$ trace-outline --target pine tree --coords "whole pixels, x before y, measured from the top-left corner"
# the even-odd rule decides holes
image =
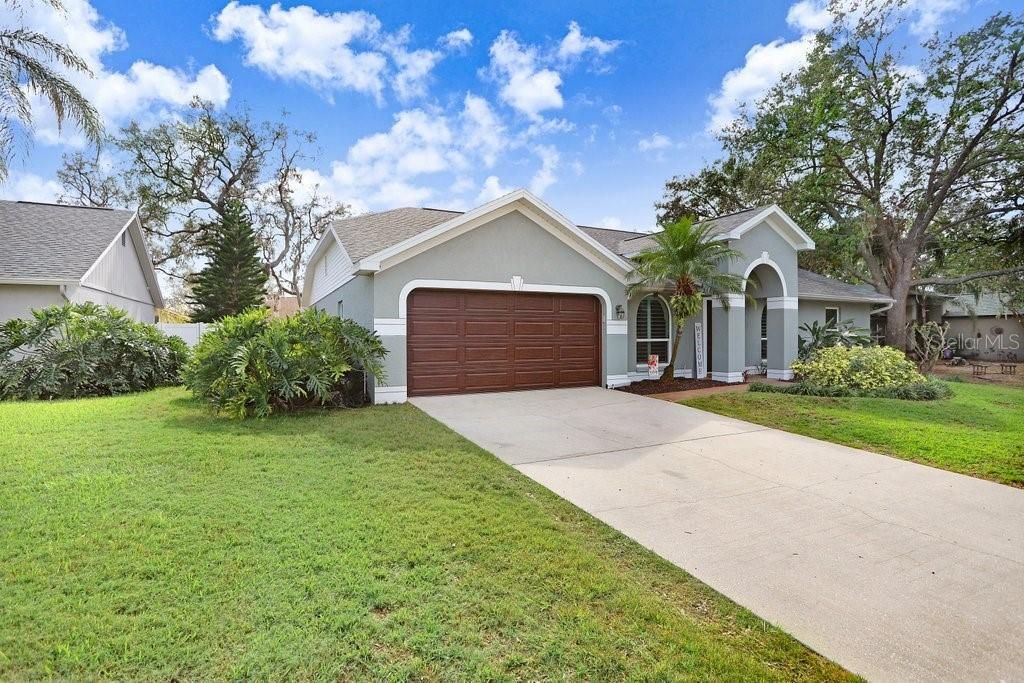
[[[207,267],[192,277],[192,291],[189,302],[195,307],[191,319],[197,322],[213,322],[229,315],[237,314],[249,308],[264,305],[267,276],[259,255],[260,247],[257,236],[248,217],[244,206],[240,201],[232,200],[228,205],[220,221],[210,226],[202,244],[202,253],[207,259]]]

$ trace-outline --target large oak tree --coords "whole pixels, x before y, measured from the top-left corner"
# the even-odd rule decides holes
[[[692,175],[670,179],[660,209],[661,220],[671,222],[688,213],[703,217],[776,201],[816,238],[818,250],[801,257],[806,267],[869,284],[897,301],[887,316],[886,337],[890,344],[904,346],[906,341],[905,302],[918,287],[958,286],[988,278],[1017,277],[1024,271],[1020,250],[1024,190],[1024,16],[996,14],[978,28],[956,36],[936,36],[923,45],[924,57],[913,67],[904,60],[909,51],[899,38],[906,18],[901,2],[879,2],[853,16],[833,5],[835,24],[820,33],[804,67],[786,77],[720,137],[726,157]]]
[[[224,218],[231,202],[240,201],[247,207],[260,240],[263,263],[276,291],[299,296],[306,262],[315,243],[334,219],[346,215],[349,207],[322,195],[317,187],[305,185],[301,169],[315,160],[315,135],[292,129],[282,122],[253,121],[246,112],[217,112],[209,103],[196,101],[181,119],[148,126],[133,122],[107,141],[104,155],[79,153],[66,156],[57,176],[63,187],[62,202],[92,206],[128,206],[137,209],[157,268],[170,277],[187,277],[209,226]]]

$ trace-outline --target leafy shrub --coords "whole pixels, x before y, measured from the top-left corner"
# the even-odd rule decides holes
[[[807,359],[820,349],[838,346],[852,347],[857,346],[867,346],[873,343],[868,329],[855,327],[852,318],[838,322],[834,327],[827,327],[816,320],[799,326],[801,333],[798,337],[798,356],[802,359]]]
[[[253,309],[237,315],[223,318],[214,329],[203,336],[194,350],[184,374],[186,386],[216,409],[236,417],[265,416],[277,411],[288,411],[316,405],[323,406],[353,405],[366,400],[362,381],[367,375],[383,381],[383,360],[386,350],[377,335],[350,320],[345,320],[314,309],[308,309],[287,318],[270,318],[266,309]]]
[[[838,398],[849,397],[876,398],[887,398],[905,400],[936,400],[950,397],[952,392],[945,382],[931,379],[902,386],[868,390],[845,387],[822,387],[804,382],[782,385],[759,383],[752,384],[749,389],[751,392],[772,393]]]
[[[177,383],[180,371],[188,355],[188,348],[181,339],[163,334],[155,326],[134,321],[122,310],[89,303],[69,304],[32,311],[32,318],[9,320],[0,327],[0,399],[47,399],[110,395],[147,390],[162,385]]]
[[[817,350],[809,359],[793,362],[792,367],[798,379],[812,386],[826,388],[844,388],[867,391],[900,387],[924,382],[925,378],[917,370],[915,365],[900,351],[891,347],[855,347],[833,346]]]

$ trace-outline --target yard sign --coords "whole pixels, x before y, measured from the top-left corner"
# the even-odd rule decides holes
[[[649,377],[653,378],[658,376],[659,354],[650,354],[647,361],[648,371]]]
[[[694,330],[695,350],[695,378],[702,379],[706,377],[706,370],[705,347],[702,322],[695,322]]]

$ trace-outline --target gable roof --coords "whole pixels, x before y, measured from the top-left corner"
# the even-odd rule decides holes
[[[93,208],[15,201],[0,201],[0,244],[4,245],[0,253],[0,278],[79,281],[125,227],[134,215],[131,211]]]
[[[850,301],[876,303],[882,304],[893,303],[894,299],[881,294],[868,285],[854,285],[803,269],[798,269],[798,295],[799,299],[834,301]]]
[[[769,205],[744,210],[698,222],[696,225],[708,227],[709,235],[728,240],[740,239],[746,232],[765,221],[778,232],[797,250],[813,249],[815,245],[810,236],[805,232],[777,205]],[[619,243],[618,253],[629,258],[657,244],[650,234],[632,236]]]
[[[991,292],[985,292],[976,297],[972,294],[963,294],[946,303],[944,315],[948,317],[1007,317],[1024,311],[1016,311],[1009,303],[1009,296],[1003,293]]]
[[[163,302],[157,278],[144,244],[144,239],[135,213],[127,210],[86,207],[32,202],[0,200],[0,277],[0,281],[35,283],[76,284],[81,282],[124,230],[130,230],[155,306],[162,306]]]
[[[375,272],[387,267],[406,255],[471,229],[495,216],[515,210],[520,211],[549,231],[560,233],[571,246],[624,281],[633,267],[602,242],[574,224],[527,190],[519,189],[469,211],[463,212],[426,208],[405,207],[335,221],[311,254],[310,263],[314,263],[331,242],[335,241],[345,250],[357,270]],[[306,290],[310,286],[307,277]]]

